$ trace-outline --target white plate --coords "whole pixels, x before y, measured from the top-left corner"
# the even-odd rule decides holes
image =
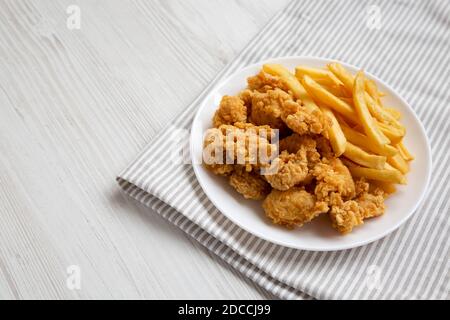
[[[190,145],[192,161],[197,178],[204,191],[216,207],[229,219],[245,230],[261,238],[280,245],[299,249],[317,251],[327,251],[348,249],[367,244],[383,237],[395,230],[407,220],[414,212],[424,197],[430,179],[431,167],[431,153],[425,130],[412,109],[404,99],[390,87],[381,80],[366,72],[367,78],[375,79],[381,91],[388,94],[382,99],[386,105],[396,107],[403,115],[401,121],[407,128],[407,132],[404,142],[406,146],[415,157],[411,164],[411,171],[407,174],[408,184],[404,186],[398,186],[397,192],[386,200],[386,213],[380,217],[366,220],[364,224],[355,228],[352,233],[343,236],[333,229],[325,214],[300,228],[289,230],[273,224],[266,218],[260,201],[246,200],[229,185],[226,178],[214,175],[201,165],[203,136],[205,131],[212,126],[211,119],[223,95],[232,95],[236,94],[245,87],[247,77],[257,74],[264,63],[270,62],[279,63],[292,70],[299,64],[315,67],[323,67],[333,60],[311,57],[284,57],[261,62],[242,69],[218,85],[211,92],[204,100],[198,110],[193,122]],[[359,68],[341,62],[347,68],[354,74]]]

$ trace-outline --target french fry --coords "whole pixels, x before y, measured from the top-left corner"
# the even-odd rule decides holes
[[[372,98],[379,106],[383,106],[382,105],[380,97],[376,83],[372,80],[367,79],[365,82],[365,89],[367,92]]]
[[[392,183],[387,182],[383,181],[369,180],[369,184],[372,186],[380,188],[386,193],[388,194],[392,194],[396,192],[396,188],[394,184]]]
[[[398,152],[396,148],[388,144],[381,146],[369,143],[368,142],[368,137],[365,135],[351,128],[346,124],[341,122],[341,119],[337,118],[341,125],[341,128],[347,140],[353,144],[360,147],[360,148],[365,149],[379,155],[388,156],[394,156]]]
[[[353,98],[351,97],[340,97],[341,101],[342,100],[353,107]]]
[[[327,65],[327,67],[344,85],[347,91],[351,93],[353,92],[354,80],[355,77],[348,71],[339,63],[331,63]],[[379,92],[378,93],[378,89],[377,88],[378,96],[381,97],[385,96],[385,93]],[[366,91],[366,83],[364,87]]]
[[[342,114],[345,117],[353,122],[357,122],[357,115],[355,111],[352,106],[343,101],[332,94],[325,89],[316,82],[310,77],[305,75],[301,78],[301,82],[306,91],[313,96],[323,104]]]
[[[301,76],[307,75],[311,77],[315,80],[321,79],[319,80],[324,84],[331,86],[338,86],[343,85],[341,81],[331,72],[328,70],[321,69],[317,68],[313,68],[299,65],[295,69],[295,75],[299,80],[303,77]]]
[[[340,99],[341,99],[348,103],[351,101],[351,105],[353,104],[353,100],[343,85],[337,86],[332,86],[328,85],[326,81],[322,81],[322,79],[313,79],[326,90],[332,94]]]
[[[387,158],[387,162],[392,166],[398,170],[403,174],[406,174],[409,170],[409,166],[408,164],[399,153],[395,155]]]
[[[353,92],[354,79],[353,75],[346,70],[341,64],[337,63],[331,63],[327,65],[327,67],[344,85],[348,92]]]
[[[376,122],[372,117],[368,109],[365,97],[364,82],[365,80],[363,71],[359,71],[355,79],[355,85],[354,83],[353,93],[354,105],[357,112],[360,120],[364,128],[364,130],[370,141],[369,142],[376,144],[380,147],[389,143],[389,139],[382,133]]]
[[[403,130],[395,128],[383,123],[377,121],[377,125],[380,129],[383,134],[390,140],[393,145],[398,144],[403,138],[405,134]]]
[[[413,160],[414,158],[404,145],[402,140],[401,142],[396,145],[396,147],[399,151],[404,160],[409,161]]]
[[[357,178],[362,177],[372,180],[388,182],[393,183],[406,184],[406,179],[398,170],[386,169],[380,169],[366,168],[359,166],[348,166],[349,170],[353,177]]]
[[[385,168],[383,169],[392,170],[398,171],[397,169],[392,166],[387,162],[385,164]]]
[[[386,161],[386,157],[377,155],[370,154],[365,151],[357,146],[347,141],[346,149],[343,155],[351,160],[356,163],[363,166],[376,169],[383,169],[385,165]]]
[[[391,114],[391,116],[397,120],[401,119],[402,114],[397,110],[393,108],[389,107],[385,107],[384,109]]]
[[[331,145],[336,157],[338,157],[343,154],[346,149],[347,141],[343,132],[334,114],[328,107],[324,106],[319,106],[324,115],[328,116],[331,120],[331,125],[328,129],[328,134]]]
[[[378,121],[386,124],[392,127],[396,128],[400,131],[404,132],[405,130],[404,126],[403,126],[386,110],[376,103],[374,99],[366,92],[365,95],[366,102],[369,110],[372,116],[378,120]]]
[[[318,108],[312,98],[310,97],[305,89],[293,74],[287,69],[283,66],[279,64],[263,64],[263,70],[268,73],[272,75],[278,76],[285,82],[288,87],[293,93],[296,98],[301,100],[306,107],[310,110],[314,110]]]

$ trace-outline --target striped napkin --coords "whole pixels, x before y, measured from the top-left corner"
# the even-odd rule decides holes
[[[325,1],[292,1],[292,2],[274,18],[173,123],[156,137],[117,179],[123,191],[157,212],[256,283],[281,298],[294,299],[449,299],[449,164],[449,128],[450,4],[449,0],[435,1]],[[409,102],[424,125],[431,143],[434,166],[430,188],[425,201],[409,221],[390,235],[369,245],[349,250],[334,252],[309,252],[284,247],[267,242],[239,228],[218,211],[205,195],[196,179],[191,165],[178,161],[168,161],[172,156],[172,146],[181,143],[173,138],[187,136],[194,115],[199,104],[215,85],[240,68],[260,60],[287,55],[307,55],[331,58],[362,66],[395,88]]]

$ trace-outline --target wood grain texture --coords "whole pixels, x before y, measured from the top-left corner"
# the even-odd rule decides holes
[[[217,259],[148,209],[137,204],[120,193],[114,178],[158,131],[199,93],[202,89],[245,45],[287,1],[255,0],[172,0],[150,1],[0,0],[0,299],[70,299],[213,298],[222,299],[243,298],[247,299],[271,297]],[[66,9],[73,3],[81,8],[81,30],[68,30]],[[81,269],[81,290],[69,290],[66,283],[68,265],[78,265]]]

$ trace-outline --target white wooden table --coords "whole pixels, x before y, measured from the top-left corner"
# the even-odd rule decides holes
[[[0,299],[71,299],[114,298],[193,299],[272,298],[267,294],[211,255],[200,246],[156,215],[120,193],[114,178],[155,134],[199,93],[202,89],[245,45],[287,1],[257,0],[139,0],[133,1],[113,0],[0,0]],[[78,26],[77,8],[81,12]]]

